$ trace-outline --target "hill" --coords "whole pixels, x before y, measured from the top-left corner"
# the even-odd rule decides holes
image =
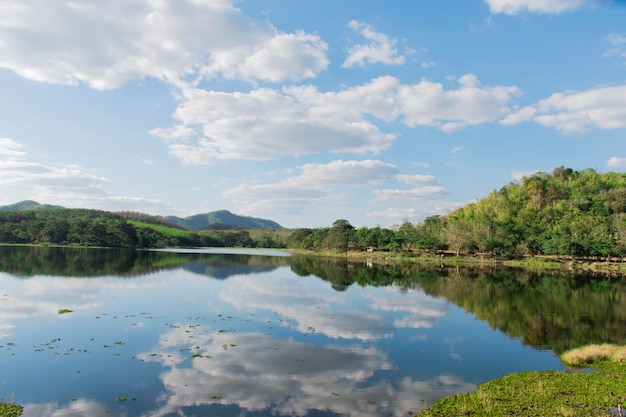
[[[237,215],[225,210],[221,210],[208,213],[195,215],[184,218],[169,216],[165,217],[166,220],[192,230],[216,230],[239,229],[283,229],[281,225],[271,220],[257,218]]]
[[[62,206],[45,204],[41,204],[35,201],[29,200],[25,200],[11,205],[0,206],[0,211],[8,211],[31,210],[38,210],[59,208],[63,208]]]
[[[281,225],[274,221],[265,219],[237,215],[225,210],[220,210],[207,213],[194,215],[184,218],[173,216],[154,216],[142,213],[126,211],[116,213],[125,219],[143,221],[150,223],[159,224],[196,231],[203,230],[221,230],[244,229],[284,229]],[[0,211],[10,211],[41,210],[63,208],[62,206],[43,204],[30,200],[26,200],[10,205],[0,206]]]
[[[439,219],[439,236],[431,236],[444,242],[454,251],[475,250],[482,252],[493,252],[515,256],[526,254],[586,256],[601,257],[626,255],[626,174],[613,172],[602,174],[590,169],[578,171],[558,166],[552,173],[541,172],[507,185],[483,198]],[[438,219],[430,219],[431,223]]]

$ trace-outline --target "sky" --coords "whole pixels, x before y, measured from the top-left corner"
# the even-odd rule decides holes
[[[559,165],[577,170],[591,168],[599,172],[626,172],[626,2],[619,0],[439,0],[389,1],[365,0],[106,0],[0,0],[0,206],[28,199],[71,208],[92,208],[184,217],[224,209],[237,214],[274,220],[285,227],[327,227],[344,218],[356,227],[393,227],[405,221],[417,223],[429,216],[446,214],[537,171],[550,172]]]

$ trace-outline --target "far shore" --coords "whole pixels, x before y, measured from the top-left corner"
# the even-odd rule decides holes
[[[361,262],[369,262],[380,264],[395,262],[413,262],[431,265],[454,266],[495,266],[516,267],[539,271],[552,270],[561,270],[565,272],[591,272],[612,275],[620,275],[626,273],[626,263],[623,258],[598,259],[586,258],[573,258],[569,256],[535,255],[517,259],[509,259],[488,254],[475,254],[462,253],[457,256],[454,252],[446,251],[437,253],[421,251],[359,251],[351,250],[347,252],[319,251],[284,249],[290,253],[318,256],[342,257]]]

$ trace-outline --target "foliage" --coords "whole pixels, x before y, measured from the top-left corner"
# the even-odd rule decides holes
[[[56,208],[58,209],[34,210],[0,211],[0,242],[11,244],[49,244],[112,247],[173,247],[177,246],[214,247],[256,247],[279,248],[284,247],[282,239],[267,234],[255,241],[251,239],[250,234],[245,230],[202,232],[186,230],[159,217],[143,215],[137,213],[125,212],[119,214],[97,210]]]
[[[623,377],[626,371],[626,362],[603,360],[592,365],[597,368],[599,372],[557,372],[553,371],[537,372],[525,372],[508,375],[479,385],[475,392],[454,395],[437,400],[431,408],[422,411],[418,415],[422,417],[469,415],[476,416],[582,416],[609,416],[619,406],[623,407],[625,401],[626,381]]]
[[[21,415],[23,411],[23,406],[12,403],[10,403],[0,402],[0,417],[17,417]]]
[[[361,227],[344,235],[339,227],[350,225],[346,220],[337,220],[331,228],[296,229],[286,243],[288,248],[308,250],[344,252],[348,249],[362,250],[371,249],[386,251],[421,251],[436,252],[449,250],[457,254],[478,252],[484,255],[511,258],[538,255],[582,257],[601,259],[626,256],[626,174],[611,172],[602,175],[591,169],[577,171],[559,166],[551,173],[537,173],[518,182],[511,183],[481,199],[444,216],[433,216],[414,226],[406,221],[391,229]]]
[[[101,246],[114,247],[135,246],[137,242],[136,230],[127,222],[116,214],[104,211],[83,209],[61,209],[14,211],[8,211],[0,212],[0,242],[6,243],[29,244],[72,244],[84,246]]]
[[[517,257],[523,255],[569,255],[575,257],[621,257],[626,255],[626,228],[624,216],[626,211],[626,174],[612,172],[600,174],[591,169],[579,171],[558,167],[551,173],[538,173],[508,185],[482,199],[457,210],[443,218],[443,238],[455,250],[474,250],[499,254],[509,257]]]

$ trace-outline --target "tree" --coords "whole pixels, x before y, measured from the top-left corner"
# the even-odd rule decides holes
[[[327,249],[339,251],[347,251],[350,247],[354,247],[356,242],[355,235],[355,228],[347,220],[339,219],[334,222],[325,240],[325,245]]]

